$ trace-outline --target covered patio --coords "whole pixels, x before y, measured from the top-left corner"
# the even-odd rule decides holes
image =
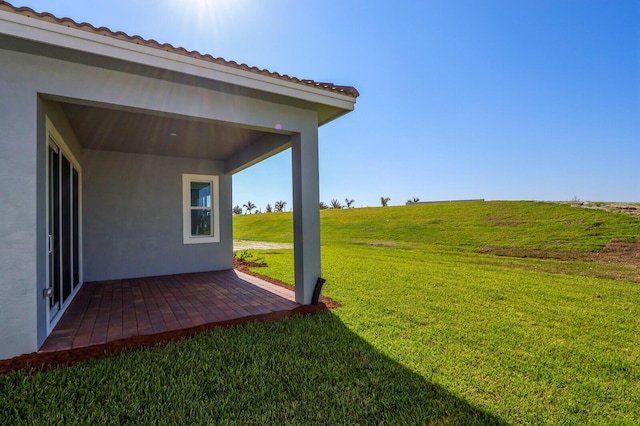
[[[230,327],[252,322],[277,321],[299,315],[306,315],[327,309],[327,305],[321,301],[317,306],[297,304],[293,290],[236,270],[226,270],[85,283],[62,316],[60,320],[39,351],[0,361],[0,374],[14,370],[35,368],[44,370],[64,365],[72,365],[84,361],[97,358],[126,349],[149,347],[218,327]]]
[[[130,340],[132,344],[141,336],[152,337],[144,340],[152,344],[171,338],[187,335],[213,327],[235,325],[253,321],[265,321],[284,318],[301,313],[324,309],[324,304],[310,309],[296,302],[294,291],[265,281],[237,270],[226,270],[85,283],[41,348],[39,353],[73,350],[97,345],[103,347],[112,342]]]
[[[0,159],[0,216],[0,324],[0,360],[27,354],[58,350],[77,350],[145,336],[153,336],[295,310],[312,303],[322,278],[320,244],[318,128],[352,111],[359,93],[354,87],[301,79],[100,27],[0,2],[0,87],[0,98],[10,100],[0,115],[4,156]],[[295,291],[285,297],[261,287],[248,277],[232,276],[233,258],[232,181],[235,174],[281,152],[290,151],[291,163]]]
[[[19,369],[47,369],[98,358],[127,349],[149,347],[186,337],[214,328],[236,326],[250,322],[268,322],[324,311],[335,304],[327,299],[328,305],[322,302],[317,305],[303,305],[296,302],[294,290],[272,283],[237,270],[226,270],[85,283],[62,316],[60,320],[39,351],[18,356],[0,361],[0,374]]]

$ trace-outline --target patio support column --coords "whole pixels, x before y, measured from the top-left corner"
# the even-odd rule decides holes
[[[317,279],[321,276],[320,235],[319,190],[318,141],[317,126],[306,131],[292,136],[292,172],[293,194],[294,249],[295,285],[295,295],[297,303],[310,304]]]

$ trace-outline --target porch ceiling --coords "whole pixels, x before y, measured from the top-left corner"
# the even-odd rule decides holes
[[[223,123],[198,119],[172,116],[69,103],[60,103],[74,131],[79,143],[86,149],[91,149],[132,153],[197,158],[218,161],[225,161],[238,152],[256,142],[267,133],[257,130],[244,128]]]

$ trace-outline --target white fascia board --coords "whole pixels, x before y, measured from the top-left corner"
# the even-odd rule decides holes
[[[314,103],[332,106],[350,111],[354,110],[355,98],[337,93],[242,70],[196,58],[138,44],[134,42],[121,40],[105,35],[40,20],[9,12],[0,11],[0,33],[19,38],[131,62],[240,86],[299,99]]]

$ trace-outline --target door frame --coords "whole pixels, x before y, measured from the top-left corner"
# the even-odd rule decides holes
[[[46,261],[46,275],[45,286],[42,295],[46,300],[44,304],[45,314],[45,319],[47,326],[46,334],[49,335],[83,284],[82,237],[82,170],[79,162],[69,147],[48,116],[45,116],[46,146],[46,189],[45,193],[46,219],[46,234],[45,239],[47,240],[45,257]],[[46,294],[50,287],[51,275],[51,257],[49,253],[50,218],[50,147],[52,147],[65,157],[69,162],[73,169],[77,170],[78,180],[77,185],[78,197],[77,201],[78,205],[77,214],[78,241],[77,270],[78,271],[77,284],[74,288],[74,282],[71,283],[72,289],[66,300],[62,301],[62,289],[60,307],[57,312],[51,313],[49,298]],[[73,252],[73,237],[71,243],[71,249]],[[59,250],[62,243],[57,242]],[[73,234],[73,219],[72,221],[72,232]],[[72,267],[72,271],[77,268]],[[62,221],[61,216],[58,220]]]

